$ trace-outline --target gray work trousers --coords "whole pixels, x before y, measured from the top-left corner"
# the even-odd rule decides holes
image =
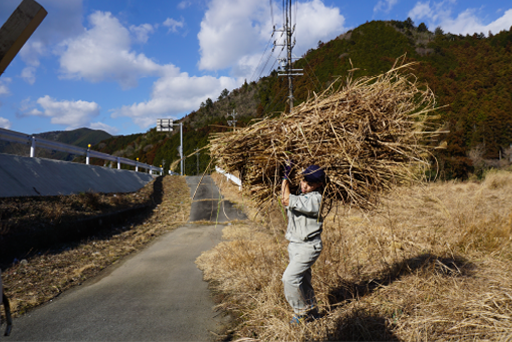
[[[288,246],[289,258],[289,263],[284,273],[282,278],[285,296],[295,313],[300,314],[306,314],[308,311],[316,306],[316,301],[314,291],[311,285],[311,267],[318,258],[322,249],[322,242],[320,237],[312,241],[299,243],[295,242],[290,242]]]

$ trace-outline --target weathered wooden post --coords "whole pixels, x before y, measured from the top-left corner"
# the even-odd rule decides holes
[[[33,0],[23,0],[22,2],[12,14],[0,29],[0,74],[2,74],[13,59],[46,16],[47,12],[43,7]]]

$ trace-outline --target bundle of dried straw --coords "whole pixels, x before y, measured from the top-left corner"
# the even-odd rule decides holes
[[[320,165],[329,177],[324,192],[324,199],[335,199],[350,205],[368,209],[372,207],[383,190],[389,190],[394,184],[413,179],[418,173],[418,166],[426,166],[430,148],[426,142],[439,135],[433,128],[434,93],[427,87],[419,85],[413,74],[403,72],[410,69],[412,63],[404,64],[401,58],[402,64],[381,75],[373,77],[364,77],[354,80],[349,75],[345,84],[337,89],[332,86],[327,90],[295,108],[293,112],[274,119],[265,119],[245,128],[226,133],[218,133],[213,136],[210,143],[211,156],[216,160],[218,166],[227,171],[240,173],[244,189],[254,197],[260,207],[270,203],[279,193],[283,166],[291,160],[296,170],[291,183],[298,184],[301,170],[312,164]]]

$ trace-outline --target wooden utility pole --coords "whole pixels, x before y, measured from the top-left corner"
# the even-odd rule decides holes
[[[47,12],[43,7],[33,0],[23,0],[22,2],[12,14],[0,29],[0,75],[1,75],[39,25],[46,16]]]

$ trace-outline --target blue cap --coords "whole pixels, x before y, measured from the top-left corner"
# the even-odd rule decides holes
[[[325,179],[325,174],[324,172],[319,166],[315,165],[310,165],[306,170],[302,172],[302,174],[307,182],[314,183],[323,183]]]

